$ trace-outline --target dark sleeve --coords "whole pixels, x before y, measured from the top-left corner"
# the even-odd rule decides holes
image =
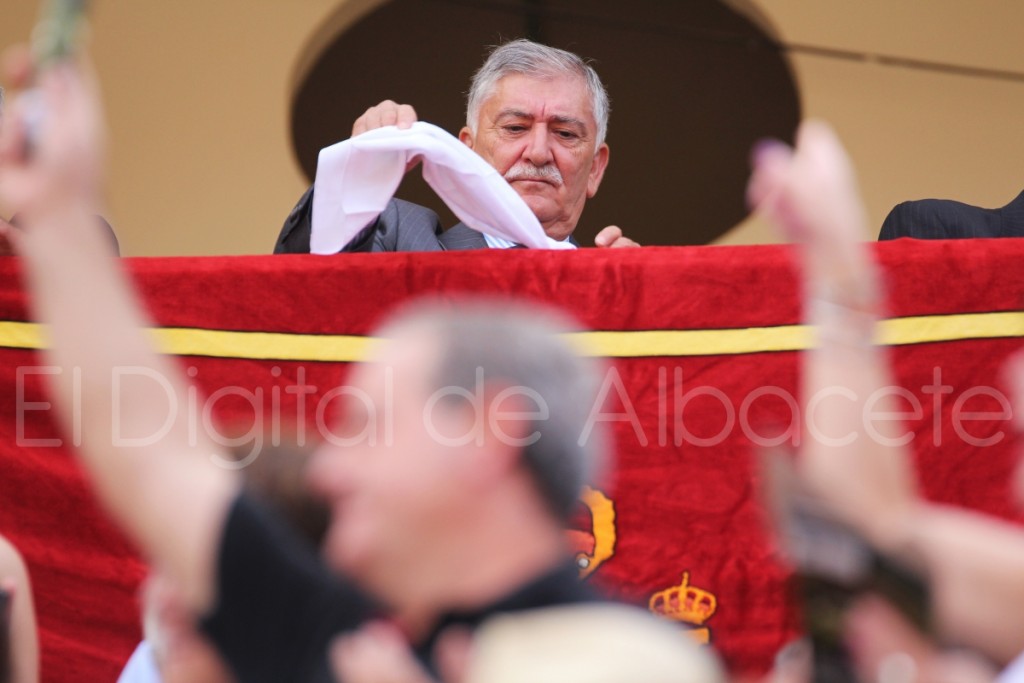
[[[313,187],[311,186],[302,196],[285,220],[275,245],[273,253],[277,254],[310,253],[311,218]]]
[[[303,195],[285,220],[274,248],[274,254],[310,254],[313,189],[312,185]],[[387,239],[379,233],[387,231],[388,224],[385,222],[390,212],[395,213],[394,201],[392,201],[378,219],[369,224],[358,233],[341,252],[396,251],[393,247],[388,249]]]
[[[202,621],[202,627],[230,666],[238,680],[253,683],[299,682],[329,680],[326,649],[334,634],[355,628],[378,612],[371,600],[355,586],[332,573],[320,562],[314,549],[298,539],[276,518],[253,499],[243,494],[236,499],[229,514],[218,553],[215,608]]]
[[[903,202],[895,206],[886,218],[879,234],[879,240],[886,240],[907,237],[919,239],[962,239],[994,236],[996,228],[992,224],[995,215],[992,211],[971,206],[955,200],[931,199],[923,199]]]
[[[881,228],[878,238],[879,241],[883,241],[895,239],[905,236],[910,236],[906,231],[906,226],[909,221],[905,215],[907,211],[906,201],[895,206],[886,217]]]
[[[307,254],[311,252],[310,242],[311,234],[313,187],[311,186],[303,195],[286,219],[280,233],[273,254]],[[382,251],[373,247],[380,217],[364,228],[342,251],[352,252]]]
[[[438,237],[443,230],[436,213],[416,204],[397,199],[391,199],[379,217],[360,231],[341,252],[354,252],[437,251],[442,249]],[[301,253],[310,253],[311,224],[313,188],[310,187],[286,219],[274,249],[274,254]]]

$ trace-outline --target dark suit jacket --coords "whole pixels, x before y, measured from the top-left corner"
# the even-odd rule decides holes
[[[482,234],[460,223],[444,231],[436,213],[424,207],[398,199],[392,199],[378,219],[364,228],[342,251],[349,252],[428,251],[481,249],[488,246]],[[286,219],[274,249],[274,253],[310,253],[311,218],[313,189],[309,188]]]
[[[885,220],[879,235],[879,241],[904,237],[924,239],[947,239],[993,237],[1015,237],[1024,236],[1024,191],[1006,206],[995,209],[985,209],[950,200],[929,199],[904,202],[894,207]]]

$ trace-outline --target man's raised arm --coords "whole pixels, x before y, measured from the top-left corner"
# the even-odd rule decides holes
[[[817,345],[803,356],[803,391],[808,432],[802,443],[800,460],[804,479],[836,512],[884,550],[925,568],[940,634],[956,642],[975,648],[1003,664],[1024,650],[1024,582],[1024,536],[1018,527],[971,511],[930,503],[919,494],[906,428],[899,420],[888,420],[869,433],[865,424],[868,402],[882,396],[873,407],[874,415],[898,415],[891,389],[897,387],[885,351],[874,345],[874,329],[881,312],[883,282],[862,239],[865,214],[849,160],[836,137],[824,124],[813,122],[802,125],[795,152],[778,145],[759,148],[749,196],[799,248],[803,267],[805,320],[817,330]],[[1024,396],[1024,369],[1018,368],[1021,385],[1018,403]]]
[[[191,608],[204,612],[214,600],[215,550],[236,486],[233,476],[211,462],[217,448],[204,437],[188,438],[185,383],[173,361],[154,352],[143,330],[147,320],[118,261],[112,257],[108,239],[95,220],[102,190],[104,128],[96,84],[87,68],[68,62],[49,69],[38,78],[32,100],[24,96],[13,103],[0,137],[0,198],[21,211],[23,232],[12,235],[17,251],[23,256],[36,319],[49,325],[47,361],[62,370],[53,376],[52,393],[65,432],[81,429],[81,458],[104,505],[155,564],[178,580]],[[167,395],[162,384],[172,388],[178,416],[164,436],[144,446],[128,445],[113,432],[116,418],[122,434],[158,434],[167,416]],[[166,381],[113,382],[118,368],[128,368]],[[26,84],[29,70],[27,57],[22,58],[11,79]],[[84,401],[71,401],[72,381],[79,381]]]

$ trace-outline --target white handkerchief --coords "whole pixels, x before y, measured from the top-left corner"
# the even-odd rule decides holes
[[[338,252],[382,212],[400,184],[408,162],[417,155],[422,156],[423,177],[465,225],[483,233],[509,240],[528,247],[556,249],[574,248],[570,242],[551,239],[545,234],[536,217],[522,199],[495,169],[452,135],[430,123],[418,122],[408,129],[401,130],[394,126],[376,129],[323,149],[319,154],[312,209],[311,253],[332,254]]]

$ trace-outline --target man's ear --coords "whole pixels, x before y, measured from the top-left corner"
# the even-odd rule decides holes
[[[595,154],[588,177],[587,190],[587,197],[591,198],[596,194],[609,161],[610,149],[607,143],[602,143]]]
[[[460,141],[464,143],[468,147],[473,150],[473,137],[471,129],[467,126],[464,126],[460,131],[458,136]]]
[[[539,437],[536,427],[538,421],[549,419],[547,406],[540,406],[524,388],[501,381],[487,381],[484,385],[483,395],[484,417],[486,424],[482,432],[484,436],[484,460],[477,469],[484,476],[503,477],[521,465],[524,449]]]

